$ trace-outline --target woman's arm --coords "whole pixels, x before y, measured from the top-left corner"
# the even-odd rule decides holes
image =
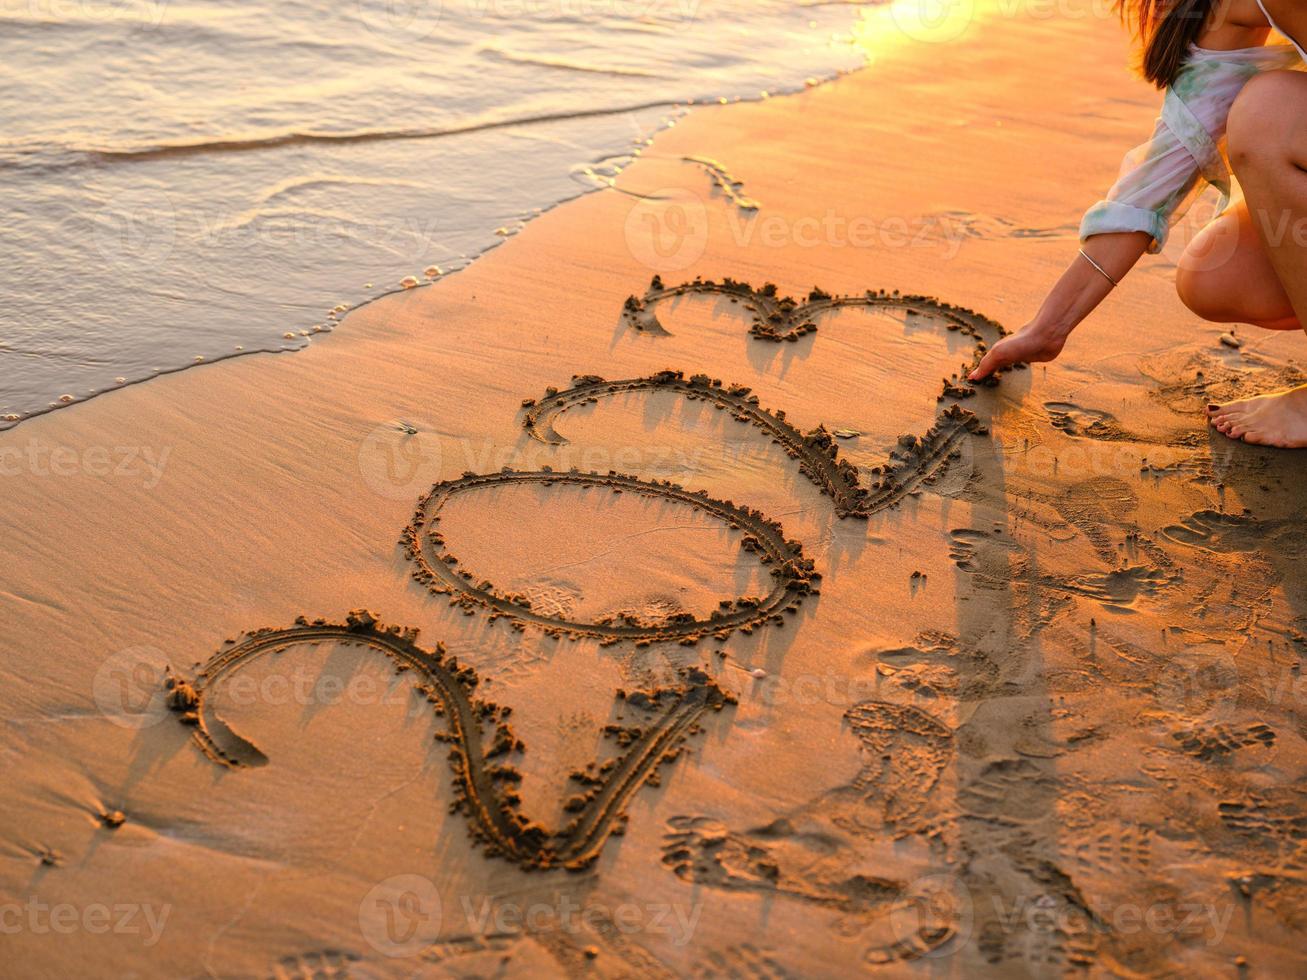
[[[1085,251],[1118,282],[1146,251],[1158,252],[1166,241],[1170,227],[1208,182],[1228,197],[1229,175],[1218,144],[1224,135],[1230,106],[1249,79],[1260,72],[1297,63],[1297,56],[1286,46],[1225,51],[1195,49],[1168,91],[1151,139],[1128,154],[1121,174],[1105,198],[1085,213],[1080,233]],[[1105,298],[1112,284],[1084,258],[1078,255],[1041,305],[1035,317],[1016,334],[1001,341],[988,352],[970,378],[978,381],[1013,363],[1054,360],[1061,351],[1072,330]]]
[[[1112,283],[1078,253],[1075,259],[1049,293],[1034,318],[1018,332],[1000,341],[989,351],[969,377],[972,381],[982,380],[998,370],[1016,363],[1051,361],[1059,355],[1069,334],[1097,307],[1113,288]],[[1121,232],[1094,235],[1085,242],[1084,251],[1117,282],[1132,268],[1153,242],[1152,234],[1144,232]]]

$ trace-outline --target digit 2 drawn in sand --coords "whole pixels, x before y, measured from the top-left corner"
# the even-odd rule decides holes
[[[507,722],[512,709],[475,696],[479,680],[475,671],[447,655],[441,644],[430,650],[417,645],[417,630],[383,626],[369,611],[355,610],[343,624],[301,619],[291,628],[256,630],[219,651],[201,668],[193,684],[175,677],[169,679],[169,705],[194,727],[194,740],[212,761],[231,768],[266,764],[267,756],[218,717],[208,697],[222,681],[266,655],[296,644],[327,642],[360,646],[389,657],[400,671],[412,670],[420,680],[414,688],[432,704],[435,715],[446,720],[447,728],[435,737],[448,743],[456,797],[450,812],[462,811],[468,817],[470,834],[491,854],[504,857],[524,867],[582,869],[596,860],[609,836],[623,832],[625,806],[641,785],[655,778],[658,767],[678,756],[704,713],[735,701],[700,669],[685,669],[676,687],[617,694],[625,707],[647,717],[643,724],[608,724],[604,730],[624,751],[604,763],[593,763],[569,776],[579,791],[563,805],[573,818],[566,826],[551,832],[521,814],[516,787],[521,774],[502,759],[526,750]]]
[[[955,405],[946,408],[923,437],[903,436],[891,454],[891,463],[873,468],[871,486],[863,486],[858,468],[840,456],[833,436],[823,425],[805,433],[787,421],[784,411],[764,409],[749,387],[727,384],[699,373],[686,379],[682,371],[664,370],[648,377],[611,381],[592,375],[574,376],[572,387],[561,391],[550,388],[542,398],[524,400],[523,426],[532,437],[544,443],[561,444],[568,441],[554,429],[554,421],[568,409],[604,398],[637,391],[666,391],[680,394],[690,400],[702,400],[730,413],[736,420],[757,426],[799,462],[800,472],[833,500],[837,516],[864,518],[895,506],[923,486],[931,484],[959,453],[958,444],[970,433],[983,434],[987,431],[975,414]]]

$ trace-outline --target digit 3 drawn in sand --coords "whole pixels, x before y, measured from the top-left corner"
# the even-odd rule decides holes
[[[550,387],[542,398],[524,400],[523,426],[530,436],[546,444],[562,444],[568,441],[555,430],[554,422],[568,409],[609,397],[641,391],[664,391],[680,394],[690,400],[703,400],[722,410],[729,411],[736,420],[757,426],[799,463],[801,473],[833,500],[837,516],[865,518],[899,504],[909,496],[934,482],[960,453],[958,446],[968,435],[988,432],[975,414],[953,404],[939,414],[933,427],[923,437],[901,436],[886,465],[873,467],[871,486],[864,486],[858,468],[840,457],[834,436],[821,425],[806,433],[789,423],[784,412],[764,409],[749,387],[727,384],[699,373],[687,379],[681,371],[666,370],[644,378],[609,381],[594,375],[574,376],[572,387],[561,391]]]
[[[735,702],[703,670],[685,668],[676,687],[617,693],[626,710],[639,713],[633,724],[608,724],[603,731],[623,748],[618,756],[571,773],[578,791],[563,807],[573,818],[566,826],[551,832],[521,814],[516,787],[522,776],[503,759],[526,750],[507,721],[512,710],[475,695],[479,679],[474,669],[461,665],[438,645],[430,651],[417,644],[417,630],[383,626],[370,612],[356,609],[343,624],[299,619],[293,628],[256,630],[218,652],[201,668],[193,684],[172,676],[168,682],[170,706],[194,729],[194,740],[213,762],[233,768],[266,764],[268,758],[215,713],[210,697],[224,680],[266,655],[296,644],[327,642],[356,645],[389,657],[400,671],[414,672],[416,692],[425,696],[447,727],[435,737],[448,743],[456,797],[450,811],[465,813],[471,834],[492,855],[501,856],[526,868],[585,868],[597,858],[609,836],[623,832],[626,804],[643,784],[656,781],[658,767],[680,755],[704,713]]]
[[[686,295],[721,295],[744,306],[753,316],[749,332],[756,339],[774,342],[793,342],[817,330],[816,319],[824,313],[843,308],[859,308],[901,313],[942,320],[950,332],[958,332],[974,341],[973,366],[977,365],[991,344],[1006,335],[1006,330],[998,323],[978,313],[925,296],[871,291],[855,295],[834,295],[815,287],[803,303],[780,295],[775,284],[767,283],[761,289],[727,278],[720,282],[699,279],[673,287],[665,287],[660,277],[655,276],[643,297],[629,296],[624,305],[623,321],[636,330],[668,333],[656,316],[657,305],[670,298]],[[967,398],[975,389],[958,386],[959,379],[956,375],[946,386],[946,394]],[[990,379],[986,384],[998,383]]]
[[[784,613],[795,613],[803,596],[818,593],[815,584],[821,578],[797,541],[787,540],[782,527],[757,511],[670,483],[647,481],[623,474],[505,470],[496,474],[468,474],[436,485],[419,503],[413,522],[405,528],[402,541],[414,566],[413,577],[437,594],[450,594],[451,601],[470,613],[479,608],[489,610],[491,620],[508,616],[519,629],[529,624],[572,637],[596,637],[604,644],[630,640],[640,643],[675,640],[690,644],[709,634],[723,639],[736,629],[749,630],[765,624],[784,622]],[[593,622],[574,621],[536,612],[525,595],[499,593],[489,581],[478,582],[471,572],[461,568],[437,529],[444,505],[456,495],[489,488],[516,485],[562,485],[606,492],[630,492],[645,497],[680,503],[707,514],[744,533],[742,547],[771,568],[772,588],[766,596],[726,600],[705,619],[686,612],[674,613],[654,626],[620,615]]]

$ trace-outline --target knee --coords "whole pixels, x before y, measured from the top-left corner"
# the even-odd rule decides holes
[[[1287,121],[1301,102],[1303,81],[1298,71],[1276,70],[1257,75],[1247,83],[1236,98],[1229,113],[1227,127],[1227,151],[1235,173],[1241,173],[1280,157],[1284,153],[1283,138]]]
[[[1186,308],[1202,319],[1214,322],[1226,322],[1225,300],[1211,282],[1211,276],[1182,263],[1178,265],[1176,273],[1176,290],[1179,298]]]
[[[1231,293],[1210,270],[1194,268],[1181,262],[1175,272],[1175,293],[1194,316],[1215,323],[1233,323],[1241,319],[1231,300]]]

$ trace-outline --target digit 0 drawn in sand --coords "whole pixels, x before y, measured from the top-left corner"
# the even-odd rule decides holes
[[[420,500],[413,522],[405,528],[402,540],[409,558],[415,565],[412,576],[436,594],[446,594],[469,614],[480,608],[489,610],[491,620],[507,616],[518,629],[532,624],[556,635],[599,638],[602,644],[629,640],[645,642],[677,640],[689,645],[710,634],[723,639],[736,629],[747,630],[784,620],[784,613],[795,613],[803,596],[818,593],[815,585],[821,578],[797,541],[786,539],[783,528],[760,513],[729,501],[716,500],[700,490],[693,492],[670,482],[654,482],[616,473],[599,473],[505,470],[496,474],[470,474],[438,484]],[[489,488],[514,485],[567,486],[614,493],[629,492],[650,498],[683,504],[707,514],[744,533],[742,547],[770,567],[773,585],[767,596],[727,599],[705,619],[688,612],[673,612],[662,622],[650,623],[647,618],[618,614],[593,622],[580,622],[539,613],[524,594],[501,595],[487,580],[479,582],[446,550],[443,536],[437,530],[444,504],[456,495]]]
[[[570,408],[633,392],[661,391],[679,394],[690,400],[702,400],[763,431],[798,463],[802,474],[833,500],[837,516],[863,518],[893,507],[923,487],[931,485],[960,453],[958,446],[968,435],[988,432],[975,414],[955,405],[944,410],[922,438],[906,434],[890,452],[890,463],[872,468],[871,486],[864,486],[858,468],[840,456],[834,436],[822,425],[806,433],[787,421],[785,411],[764,409],[751,389],[698,374],[686,378],[682,371],[664,370],[648,377],[610,381],[593,375],[576,376],[570,389],[549,388],[541,398],[524,400],[523,426],[531,437],[548,444],[563,444],[568,441],[555,430],[555,421]]]
[[[507,723],[512,710],[475,695],[479,679],[474,669],[461,665],[439,645],[429,650],[417,645],[417,630],[383,626],[369,611],[355,610],[343,624],[299,619],[293,628],[256,630],[219,651],[201,668],[193,683],[171,676],[168,681],[170,706],[194,729],[194,739],[204,753],[217,764],[232,768],[266,765],[267,756],[218,717],[209,697],[223,680],[265,656],[294,644],[328,642],[357,645],[389,657],[400,671],[414,671],[416,692],[424,695],[447,726],[436,738],[449,744],[455,796],[450,810],[467,816],[470,834],[492,855],[501,856],[525,868],[583,869],[596,859],[610,836],[623,832],[626,805],[639,787],[657,780],[657,768],[679,756],[704,713],[734,703],[734,698],[697,667],[682,670],[678,686],[617,694],[626,707],[646,719],[634,724],[609,724],[602,730],[623,750],[615,758],[570,773],[578,791],[563,806],[573,817],[567,825],[552,832],[521,814],[516,787],[522,775],[503,759],[526,749]]]
[[[761,289],[726,277],[721,283],[699,279],[673,287],[666,287],[659,276],[655,276],[643,297],[629,296],[624,305],[623,320],[636,330],[668,333],[657,319],[656,308],[666,299],[686,295],[721,295],[742,305],[753,316],[749,334],[757,339],[774,342],[793,342],[817,330],[816,318],[827,312],[843,308],[858,308],[902,313],[941,320],[950,332],[958,332],[974,341],[973,366],[977,365],[991,344],[1006,335],[1005,328],[981,314],[925,296],[871,291],[855,295],[834,295],[815,287],[803,302],[779,295],[776,285],[767,282]],[[958,375],[945,383],[945,395],[968,397],[975,389],[961,384]],[[990,386],[998,382],[992,378],[981,383]]]

